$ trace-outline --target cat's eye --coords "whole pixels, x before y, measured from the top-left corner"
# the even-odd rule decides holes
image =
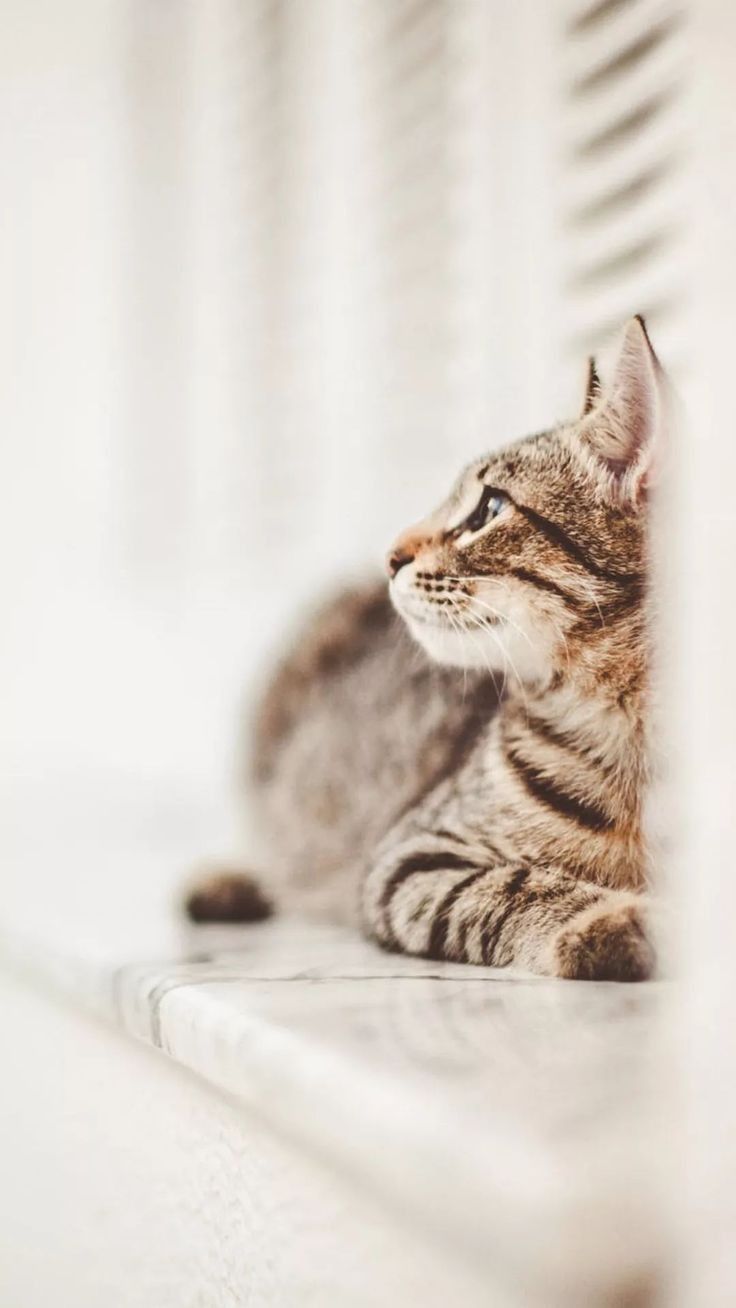
[[[507,496],[502,492],[486,484],[483,488],[479,501],[476,506],[460,526],[458,530],[461,534],[477,532],[495,518],[509,502]]]

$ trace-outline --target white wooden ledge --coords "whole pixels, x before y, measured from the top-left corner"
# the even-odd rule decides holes
[[[593,1308],[627,1292],[645,1297],[662,1257],[658,1163],[662,1136],[653,1054],[664,987],[551,982],[489,969],[438,964],[387,955],[346,929],[280,920],[245,928],[186,928],[164,913],[135,925],[126,918],[79,922],[76,935],[56,922],[39,929],[28,913],[6,925],[0,937],[5,968],[150,1047],[197,1075],[202,1087],[213,1087],[302,1158],[318,1160],[342,1186],[368,1199],[387,1221],[451,1267],[463,1268],[484,1302]],[[393,1302],[379,1274],[367,1303]],[[114,884],[121,890],[117,855]]]

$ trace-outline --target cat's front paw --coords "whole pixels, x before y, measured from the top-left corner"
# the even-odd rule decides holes
[[[624,902],[599,904],[576,915],[556,936],[553,948],[555,975],[568,979],[638,982],[650,979],[657,970],[657,958],[648,922],[647,904],[643,897],[638,901],[629,898]]]

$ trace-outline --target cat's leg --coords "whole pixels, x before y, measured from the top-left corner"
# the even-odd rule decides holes
[[[450,833],[415,835],[411,839],[387,841],[364,881],[363,910],[366,929],[384,947],[419,956],[497,966],[516,965],[540,974],[576,979],[637,981],[649,978],[655,970],[655,953],[649,934],[647,896],[597,886],[557,869],[537,869],[489,859]]]

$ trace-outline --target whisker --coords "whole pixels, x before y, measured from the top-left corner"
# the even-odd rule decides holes
[[[458,583],[467,582],[491,582],[504,585],[510,589],[509,583],[503,577],[492,574],[469,574],[464,577],[446,574],[445,580]],[[593,588],[594,584],[587,579],[576,575],[573,583],[580,586],[587,594],[592,605],[596,608],[601,626],[606,629],[607,624],[598,599]]]
[[[506,614],[502,613],[476,595],[468,596],[471,603],[486,609],[495,616],[505,622],[517,631],[526,641],[534,652],[537,653],[537,648],[527,633],[511,618]]]
[[[521,636],[525,639],[535,653],[539,651],[526,633],[508,616],[500,613],[477,596],[472,596],[472,601],[488,609],[502,618],[518,631]],[[547,615],[547,620],[552,626],[561,643],[564,645],[567,665],[569,671],[571,661],[570,656],[569,644],[566,636],[560,625]],[[506,582],[502,582],[507,589],[511,589]]]
[[[486,609],[493,615],[508,624],[522,636],[526,641],[533,653],[538,654],[538,648],[527,634],[515,621],[475,595],[470,597],[471,604],[477,604]],[[520,686],[522,680],[509,654],[504,647],[504,653],[510,662]],[[488,624],[487,629],[492,631],[493,636],[497,639],[497,635]],[[473,613],[471,608],[471,616],[476,617],[480,616]]]
[[[486,610],[513,628],[527,643],[534,653],[539,653],[538,648],[527,633],[508,615],[503,613],[478,596],[464,592],[464,597],[471,606],[476,605]],[[568,640],[560,625],[547,615],[547,617],[565,651],[566,664],[569,672],[571,664],[571,658]],[[469,576],[465,578],[454,577],[448,575],[445,579],[455,581],[487,581],[489,577],[477,576]],[[493,577],[493,583],[502,585],[507,590],[513,589],[505,579],[500,577]],[[594,594],[590,591],[592,601],[598,609],[601,620],[605,624],[598,602]]]
[[[452,628],[462,639],[465,634],[461,629],[459,625],[453,617],[451,611],[446,614]],[[463,704],[465,703],[467,692],[467,667],[465,663],[463,663]]]
[[[571,664],[569,645],[566,635],[558,623],[554,622],[550,619],[547,619],[551,622],[558,637],[564,645],[568,672],[569,672]]]
[[[592,583],[586,580],[579,578],[580,583],[586,591],[597,610],[602,629],[605,629],[607,625],[599,602],[592,588]]]
[[[505,694],[506,686],[506,677],[504,669],[504,679],[500,694],[494,672],[480,642],[473,638],[470,630],[465,622],[461,624],[447,614],[456,629],[461,630],[463,635],[470,639],[480,654],[482,663],[490,676],[493,683],[496,695],[500,698]],[[462,615],[462,610],[454,596],[451,600],[451,608]]]
[[[475,615],[471,614],[469,615],[475,626],[479,627],[490,634],[498,646],[505,660],[511,668],[520,690],[524,701],[526,711],[528,712],[528,699],[524,683],[514,662],[510,655],[499,639],[492,626]]]

